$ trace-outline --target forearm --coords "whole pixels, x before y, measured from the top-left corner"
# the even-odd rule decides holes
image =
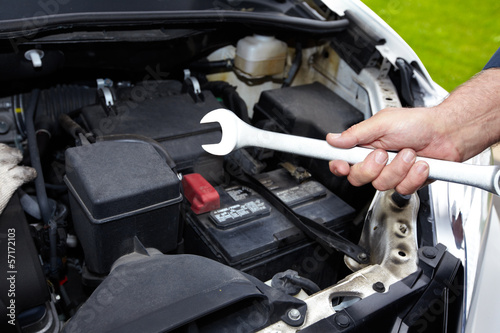
[[[462,161],[472,157],[491,145],[500,141],[500,68],[491,68],[480,73],[453,91],[448,98],[439,105],[433,108],[436,116],[436,122],[444,125],[441,133],[446,141],[453,142]]]

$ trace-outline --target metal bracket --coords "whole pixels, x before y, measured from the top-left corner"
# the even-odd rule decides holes
[[[102,96],[103,96],[106,107],[112,107],[114,104],[114,98],[111,89],[112,85],[113,87],[113,83],[114,82],[109,79],[98,79],[96,80],[97,84],[97,89],[102,92]]]
[[[197,78],[191,76],[191,73],[189,69],[184,69],[184,81],[183,92],[188,92],[191,96],[195,102],[202,101],[204,101],[204,96],[201,90],[201,86]]]

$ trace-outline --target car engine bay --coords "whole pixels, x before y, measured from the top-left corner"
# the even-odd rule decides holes
[[[367,72],[384,106],[415,106],[422,102],[414,79],[402,68],[394,68],[374,47],[383,40],[363,31],[352,16],[350,26],[334,31],[289,31],[286,25],[278,29],[252,24],[230,23],[212,26],[203,22],[195,28],[181,22],[178,27],[87,29],[56,34],[48,31],[17,42],[13,53],[11,40],[1,46],[0,142],[23,151],[23,164],[36,168],[38,179],[19,188],[0,218],[1,228],[16,228],[16,318],[19,332],[101,332],[105,331],[164,332],[286,332],[363,331],[375,324],[381,333],[397,326],[408,332],[421,332],[421,318],[430,312],[434,319],[424,322],[429,332],[447,323],[450,330],[460,321],[432,313],[431,305],[441,301],[448,314],[460,313],[460,305],[443,292],[462,279],[459,261],[434,242],[428,192],[424,189],[408,197],[394,192],[376,192],[371,185],[356,187],[329,172],[328,162],[255,147],[242,148],[226,156],[211,156],[200,146],[221,141],[221,129],[217,123],[200,124],[200,120],[211,110],[224,107],[247,123],[265,130],[322,139],[330,132],[341,132],[372,115],[373,92],[358,74]],[[320,6],[314,9],[303,7],[293,15],[339,22],[342,18]]]

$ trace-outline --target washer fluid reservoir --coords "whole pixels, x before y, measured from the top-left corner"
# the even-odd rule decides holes
[[[277,39],[273,36],[254,35],[252,36],[248,36],[238,41],[236,49],[236,55],[234,61],[234,65],[236,69],[251,77],[260,77],[273,75],[283,73],[286,61],[287,51],[287,44]]]

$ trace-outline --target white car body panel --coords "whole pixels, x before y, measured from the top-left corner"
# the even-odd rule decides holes
[[[491,207],[493,195],[484,191],[466,186],[441,182],[435,182],[429,186],[435,221],[436,243],[443,243],[453,255],[462,260],[466,273],[466,284],[464,296],[464,326],[461,331],[474,332],[492,332],[500,327],[500,318],[494,314],[500,307],[500,293],[494,284],[495,280],[500,274],[500,263],[497,258],[500,253],[500,223],[496,210]],[[416,54],[406,42],[385,22],[363,3],[355,0],[323,0],[325,4],[339,15],[343,15],[347,9],[356,14],[360,21],[365,22],[368,30],[385,39],[386,44],[377,46],[378,50],[392,65],[396,66],[396,58],[403,58],[409,63],[416,64],[420,71],[415,71],[415,78],[425,92],[424,97],[425,106],[432,106],[438,104],[449,95],[443,88],[434,82]],[[452,216],[457,216],[460,211],[462,215],[462,226],[464,234],[464,240],[458,246],[452,228]],[[491,151],[488,150],[466,162],[474,164],[491,164]],[[376,105],[371,104],[374,113],[378,111]],[[373,97],[368,87],[368,93]]]

